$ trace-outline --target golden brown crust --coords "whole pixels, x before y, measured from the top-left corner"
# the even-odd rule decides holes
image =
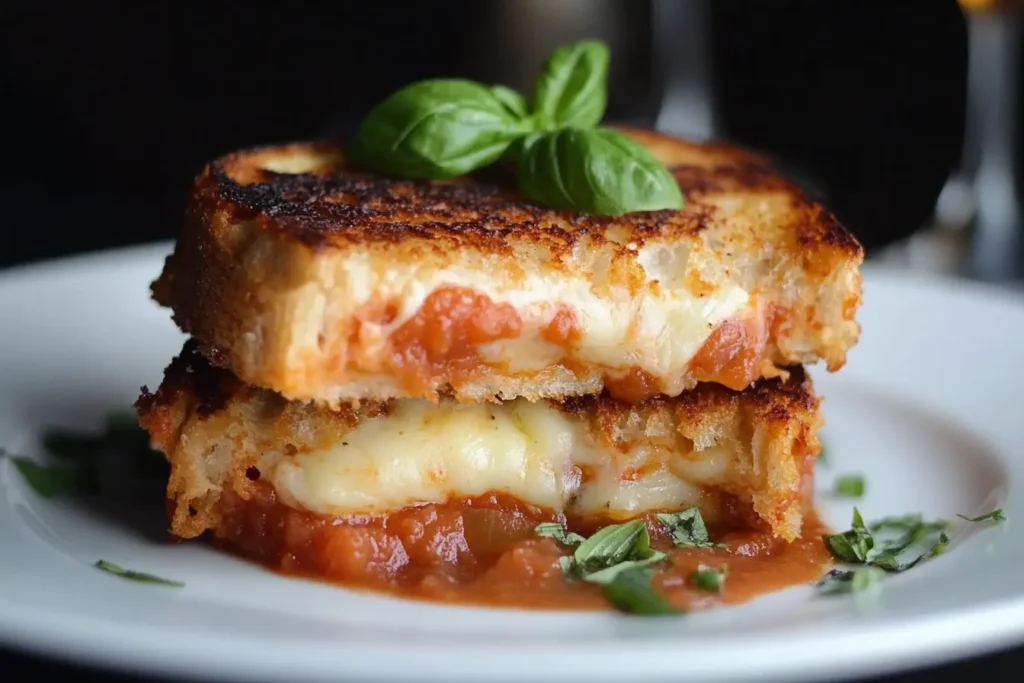
[[[768,379],[741,393],[708,383],[674,398],[658,397],[634,406],[603,396],[588,396],[550,404],[578,425],[584,437],[583,448],[607,452],[608,456],[634,448],[662,450],[671,458],[691,458],[711,448],[728,452],[731,475],[704,493],[713,519],[715,505],[732,498],[752,511],[776,535],[791,540],[797,536],[810,502],[813,463],[820,446],[816,435],[821,423],[818,400],[801,367],[788,370],[788,378]],[[174,501],[171,531],[180,537],[193,537],[219,525],[223,495],[226,490],[244,498],[254,494],[252,470],[270,450],[290,456],[344,442],[349,434],[367,420],[386,419],[396,402],[369,401],[335,411],[310,403],[287,401],[272,392],[244,384],[229,371],[212,367],[192,340],[167,369],[163,383],[155,394],[145,389],[135,406],[155,448],[164,453],[173,467],[166,494]]]
[[[769,341],[767,357],[776,364],[804,364],[823,359],[831,371],[840,368],[860,332],[854,317],[860,302],[861,245],[820,205],[812,202],[756,155],[724,145],[691,143],[646,131],[625,130],[648,146],[673,172],[687,197],[684,210],[637,213],[615,218],[556,211],[527,202],[512,189],[506,169],[494,168],[471,179],[430,182],[396,181],[353,170],[346,165],[341,149],[331,144],[304,144],[240,151],[211,163],[197,179],[183,232],[152,292],[158,302],[171,308],[180,327],[222,353],[230,367],[247,382],[275,389],[289,398],[337,403],[361,398],[428,397],[450,389],[461,400],[490,400],[497,397],[557,398],[600,391],[607,368],[569,356],[540,370],[526,373],[491,365],[460,377],[435,372],[423,386],[410,387],[394,379],[387,368],[372,368],[356,358],[361,350],[350,345],[360,315],[355,284],[346,281],[356,264],[382,283],[395,263],[415,266],[416,276],[449,268],[492,275],[505,289],[517,287],[532,275],[589,281],[597,297],[615,290],[635,296],[654,290],[678,287],[702,296],[732,283],[785,311],[785,318]],[[663,249],[674,270],[650,272],[641,261],[640,252]],[[672,394],[694,385],[689,380],[658,388]]]

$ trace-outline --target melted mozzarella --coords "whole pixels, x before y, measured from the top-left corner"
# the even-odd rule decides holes
[[[677,386],[689,362],[719,323],[745,310],[751,300],[748,292],[734,284],[722,284],[702,295],[691,292],[680,280],[683,269],[676,266],[680,257],[665,258],[665,249],[647,254],[641,248],[638,259],[647,271],[650,285],[634,293],[625,288],[595,288],[589,279],[557,273],[545,274],[529,273],[512,281],[495,272],[453,267],[437,269],[402,263],[390,264],[383,273],[374,268],[370,258],[354,254],[335,275],[334,286],[339,287],[347,306],[358,305],[378,296],[397,303],[397,315],[386,324],[364,323],[360,333],[368,358],[381,353],[388,335],[418,312],[428,296],[437,289],[454,286],[470,288],[487,296],[494,302],[512,304],[523,322],[521,336],[488,344],[481,350],[484,360],[514,372],[539,371],[562,359],[565,350],[544,340],[543,331],[561,307],[569,307],[575,315],[577,332],[572,351],[574,359],[610,368],[639,368],[662,380],[665,390],[675,394],[683,387]]]
[[[722,481],[729,473],[730,456],[725,450],[712,448],[697,452],[680,452],[642,440],[626,450],[595,443],[584,418],[569,416],[544,402],[512,401],[500,405],[443,403],[437,406],[423,400],[398,401],[388,416],[365,421],[346,435],[343,442],[289,456],[278,453],[264,453],[260,468],[285,503],[329,515],[381,513],[417,504],[472,497],[496,491],[545,508],[580,514],[602,514],[626,517],[648,510],[700,504],[702,487]]]

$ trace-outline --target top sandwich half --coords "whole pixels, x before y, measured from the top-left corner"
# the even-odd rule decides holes
[[[302,143],[233,153],[209,164],[195,182],[184,230],[153,289],[155,300],[170,308],[182,329],[200,340],[212,361],[229,367],[243,380],[298,400],[314,400],[332,405],[363,398],[455,396],[459,401],[554,398],[607,391],[623,400],[638,401],[655,394],[674,396],[704,380],[740,389],[784,366],[824,361],[831,371],[840,368],[859,333],[861,245],[820,205],[810,200],[759,157],[728,146],[687,142],[646,131],[622,130],[649,148],[677,179],[685,198],[685,208],[608,217],[553,210],[525,201],[496,167],[471,179],[419,182],[389,179],[352,169],[339,146]]]

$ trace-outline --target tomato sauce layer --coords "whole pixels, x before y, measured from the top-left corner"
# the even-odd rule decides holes
[[[572,551],[551,539],[537,537],[533,531],[540,522],[557,520],[556,516],[497,493],[472,499],[405,509],[383,518],[335,518],[292,509],[276,501],[272,488],[261,485],[249,501],[229,493],[225,494],[222,522],[216,531],[217,542],[232,551],[286,573],[427,600],[525,608],[609,609],[599,586],[565,580],[557,561]],[[806,521],[802,538],[789,544],[765,531],[737,528],[711,528],[712,539],[728,547],[709,549],[675,548],[653,516],[648,521],[653,546],[670,554],[670,561],[656,567],[652,584],[673,604],[690,610],[742,602],[768,592],[820,578],[830,559],[820,536],[828,531],[813,516]],[[691,574],[699,568],[729,567],[722,594],[711,595],[694,587]],[[587,535],[603,524],[597,520],[569,521],[568,527]],[[748,516],[738,511],[734,519]]]
[[[782,312],[769,305],[766,310],[755,308],[755,312],[748,316],[729,319],[717,326],[690,362],[688,369],[692,377],[699,382],[714,382],[735,390],[744,390],[761,377],[768,354],[769,346],[776,336],[776,330],[782,319]]]

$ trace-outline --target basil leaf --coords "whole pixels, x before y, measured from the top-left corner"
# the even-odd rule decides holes
[[[817,464],[825,467],[829,467],[829,460],[827,455],[825,443],[821,442],[819,452],[816,459]]]
[[[638,519],[622,524],[606,526],[579,545],[574,554],[575,563],[585,573],[591,573],[630,559],[646,559],[654,553],[650,548],[647,527],[643,520]]]
[[[530,130],[532,125],[521,120],[508,109],[506,96],[496,96],[491,88],[471,81],[454,79],[436,79],[413,83],[394,93],[371,110],[360,126],[350,151],[353,161],[369,169],[394,176],[415,179],[446,178],[465,174],[496,161],[514,140]]]
[[[571,577],[594,583],[603,584],[610,582],[622,571],[646,567],[665,559],[667,555],[651,548],[647,527],[643,520],[635,520],[623,524],[606,526],[579,544],[572,558],[560,558],[560,566],[564,573]],[[561,533],[553,528],[542,524],[536,529],[540,535]]]
[[[152,583],[174,587],[182,587],[186,584],[182,582],[166,579],[155,575],[127,569],[114,563],[103,560],[99,560],[93,565],[98,569],[125,579],[139,582]]]
[[[826,535],[822,537],[831,553],[839,559],[849,562],[864,563],[874,546],[874,538],[865,526],[859,511],[855,506],[853,514],[852,528],[840,534]]]
[[[553,522],[539,524],[535,529],[536,534],[543,537],[552,538],[562,544],[570,546],[578,546],[586,540],[583,536],[566,530],[563,525]]]
[[[831,570],[818,585],[819,589],[825,594],[848,593],[858,593],[880,585],[885,576],[885,572],[878,568],[871,566],[865,566],[852,571]]]
[[[562,46],[553,51],[546,61],[536,83],[534,108],[543,128],[549,129],[568,126],[593,127],[600,122],[606,109],[608,72],[610,57],[607,46],[598,41],[584,41]]]
[[[63,495],[69,495],[93,493],[99,489],[94,472],[83,466],[55,465],[47,465],[39,463],[29,458],[18,456],[11,459],[27,483],[34,489],[36,493],[45,498],[50,498]]]
[[[711,542],[706,526],[698,508],[692,507],[676,513],[659,513],[655,516],[668,530],[675,546],[680,547],[711,548],[720,547],[727,547],[723,544]]]
[[[528,104],[524,96],[518,92],[512,89],[502,85],[492,85],[490,88],[491,94],[504,105],[507,110],[515,117],[521,119],[525,119],[529,118]]]
[[[703,568],[703,567],[692,573],[691,580],[701,589],[707,592],[719,594],[722,590],[728,570],[726,565],[719,569]]]
[[[615,216],[630,212],[682,208],[683,199],[679,186],[666,168],[646,148],[614,130],[567,128],[531,137],[523,146],[519,157],[518,182],[520,190],[531,200],[554,208],[594,214]]]
[[[663,560],[668,556],[659,551],[652,551],[652,554],[647,558],[636,560],[626,560],[599,570],[588,573],[582,574],[581,578],[585,581],[598,584],[606,584],[614,580],[621,572],[629,570],[647,567]],[[579,565],[575,565],[577,574]]]
[[[872,523],[870,527],[871,531],[876,532],[888,529],[901,531],[915,528],[923,523],[921,514],[907,514],[909,515],[886,517]]]
[[[864,478],[860,475],[845,475],[838,478],[835,483],[833,491],[834,495],[841,497],[855,498],[859,498],[863,496],[865,491],[865,485]]]
[[[1006,517],[1002,509],[996,509],[989,513],[975,517],[970,517],[957,513],[957,517],[958,517],[967,521],[976,523],[981,522],[985,522],[1000,523],[1006,521]]]
[[[905,571],[915,566],[922,561],[941,554],[945,552],[949,545],[950,540],[946,534],[942,532],[937,540],[927,552],[922,554],[912,561],[900,567],[897,571]]]
[[[884,541],[878,547],[879,552],[897,555],[925,540],[929,536],[947,529],[948,523],[942,520],[935,522],[924,522],[919,519],[916,524],[906,527],[905,533],[896,540]]]
[[[683,610],[676,608],[665,600],[651,585],[651,574],[649,570],[635,568],[619,573],[611,582],[604,584],[603,589],[604,594],[611,604],[623,612],[639,615],[661,615],[682,614]]]

